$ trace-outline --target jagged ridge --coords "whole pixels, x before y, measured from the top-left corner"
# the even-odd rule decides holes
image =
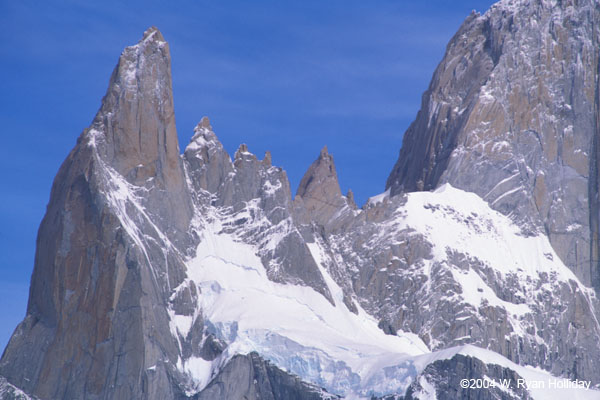
[[[596,344],[599,336],[595,294],[565,267],[544,236],[528,226],[512,214],[519,227],[491,209],[480,197],[446,186],[434,193],[402,195],[393,178],[389,192],[372,199],[360,210],[340,192],[333,159],[325,148],[304,177],[293,202],[285,171],[271,165],[270,153],[261,161],[242,144],[232,160],[217,139],[207,118],[202,120],[183,156],[179,156],[173,115],[168,47],[159,31],[151,27],[138,44],[123,51],[99,113],[62,166],[53,186],[49,208],[40,229],[28,314],[16,330],[0,362],[0,374],[11,384],[42,398],[173,398],[206,396],[222,383],[251,396],[285,393],[285,384],[266,392],[241,385],[227,369],[255,350],[272,364],[267,375],[292,384],[299,396],[312,396],[316,384],[337,395],[358,396],[410,396],[419,391],[443,393],[445,379],[455,380],[461,377],[446,370],[452,362],[467,365],[465,373],[511,374],[530,376],[531,371],[517,364],[533,363],[557,375],[599,382]],[[501,15],[503,21],[516,11],[497,6],[488,17],[470,16],[459,33],[461,39],[475,32],[473,52],[483,48],[495,63],[502,63],[501,52],[486,39],[493,16]],[[468,341],[494,351],[454,346]],[[440,238],[432,227],[453,228]],[[432,176],[442,176],[447,167],[434,166]],[[528,258],[529,242],[538,250],[537,257]],[[495,257],[490,258],[479,250],[494,247]],[[458,353],[480,361],[456,359]],[[580,395],[593,398],[597,393],[581,391]],[[458,398],[469,397],[469,391],[459,391]],[[537,372],[540,379],[550,379],[550,374]],[[250,356],[254,370],[260,362]],[[313,385],[301,384],[294,374]],[[471,245],[479,237],[482,247]]]

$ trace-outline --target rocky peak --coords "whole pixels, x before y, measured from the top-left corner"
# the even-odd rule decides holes
[[[139,398],[139,390],[133,387],[149,381],[144,371],[161,360],[172,360],[177,358],[177,342],[166,333],[169,317],[165,306],[172,287],[177,287],[185,276],[183,260],[193,241],[188,234],[192,212],[191,201],[179,152],[173,107],[169,47],[158,30],[151,27],[137,44],[124,50],[110,79],[107,92],[91,126],[84,131],[55,178],[46,213],[39,229],[27,316],[18,329],[30,343],[25,345],[18,339],[11,342],[0,365],[0,373],[41,398]],[[147,390],[162,398],[173,396],[167,369],[160,366],[153,371],[158,379],[149,383]]]
[[[210,149],[215,147],[219,148],[223,148],[223,147],[213,130],[208,117],[204,116],[194,129],[194,134],[185,150],[185,153],[191,152],[193,153],[197,153],[202,150],[208,151]]]
[[[324,146],[320,152],[319,156],[311,165],[303,177],[297,190],[297,196],[300,196],[308,213],[312,220],[324,226],[331,220],[331,218],[343,208],[347,206],[346,198],[342,195],[338,181],[334,160],[332,155],[328,153],[327,146]]]
[[[171,73],[171,63],[169,47],[158,28],[152,27],[145,31],[143,37],[136,45],[128,47],[122,52],[118,63],[111,76],[108,89],[102,101],[102,105],[86,135],[89,141],[97,145],[100,152],[108,163],[131,183],[142,184],[149,178],[157,178],[164,187],[170,190],[180,189],[183,183],[173,105]]]
[[[353,209],[357,209],[357,206],[355,202],[353,190],[349,189],[346,195],[346,198],[349,206]]]
[[[271,164],[271,153],[267,151],[263,160],[259,160],[255,155],[250,152],[246,144],[241,144],[235,153],[233,163],[209,127],[208,119],[204,118],[196,127],[196,133],[184,155],[192,185],[198,191],[207,190],[210,194],[209,202],[231,218],[232,223],[225,224],[224,231],[235,236],[251,245],[260,244],[257,252],[270,280],[275,282],[301,285],[313,288],[334,305],[332,296],[316,263],[302,236],[293,225],[291,214],[292,210],[290,186],[286,173],[282,169]],[[277,240],[267,239],[276,232]],[[207,198],[201,195],[197,198]]]
[[[207,116],[203,116],[197,126],[197,128],[203,128],[209,130],[207,131],[212,131],[212,126],[211,126],[209,118]]]
[[[238,147],[234,155],[234,164],[238,165],[240,161],[253,161],[257,160],[257,157],[249,151],[247,144],[243,143]]]
[[[416,118],[405,133],[399,157],[386,185],[392,196],[404,192],[435,189],[445,183],[480,195],[495,209],[511,217],[526,235],[546,234],[563,262],[586,284],[600,288],[600,272],[598,261],[600,252],[597,150],[598,122],[598,64],[597,45],[600,41],[600,31],[596,28],[600,13],[597,1],[500,1],[483,15],[471,14],[449,43],[444,57],[435,72]]]
[[[265,166],[267,167],[271,167],[272,165],[272,156],[270,151],[266,151],[265,154],[263,161],[262,161]]]
[[[188,173],[193,183],[195,189],[205,190],[211,193],[216,193],[220,190],[222,190],[222,186],[231,180],[230,174],[233,172],[233,164],[229,155],[226,151],[214,132],[208,117],[203,117],[194,130],[194,135],[185,150],[184,157],[189,166]]]

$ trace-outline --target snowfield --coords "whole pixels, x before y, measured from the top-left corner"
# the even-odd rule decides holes
[[[494,352],[469,345],[432,352],[416,334],[400,331],[396,336],[388,335],[378,328],[376,320],[359,307],[357,315],[344,306],[342,290],[330,275],[323,261],[325,254],[319,242],[309,243],[308,247],[334,299],[334,304],[310,287],[277,283],[269,279],[255,247],[222,230],[220,209],[209,206],[208,213],[197,217],[197,225],[203,234],[194,256],[188,263],[188,279],[180,287],[194,283],[199,290],[197,312],[192,316],[177,315],[171,311],[171,332],[185,337],[198,317],[204,318],[207,331],[229,344],[224,353],[212,362],[195,357],[178,361],[178,368],[190,377],[195,384],[188,389],[190,393],[199,392],[233,355],[255,351],[279,367],[329,391],[353,399],[403,392],[425,367],[436,360],[448,359],[457,354],[473,356],[485,362],[510,368],[527,380],[549,381],[555,378],[543,370],[518,365]],[[561,262],[544,236],[524,237],[510,219],[493,210],[479,196],[445,185],[434,192],[410,193],[407,202],[396,211],[394,219],[387,222],[396,229],[408,227],[426,236],[433,245],[435,259],[444,259],[447,249],[458,249],[479,259],[502,274],[515,274],[523,282],[546,273],[559,280],[573,282],[586,294],[592,295]],[[507,309],[516,318],[531,311],[527,303],[515,304],[500,300],[475,271],[456,272],[456,279],[463,288],[462,301],[475,305],[485,301]],[[531,390],[535,399],[586,399],[599,398],[599,392],[576,388],[560,390]],[[387,197],[376,195],[374,203],[379,203]]]

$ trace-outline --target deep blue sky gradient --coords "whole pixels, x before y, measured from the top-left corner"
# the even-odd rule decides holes
[[[89,125],[99,107],[111,73],[123,48],[137,42],[146,28],[155,24],[170,43],[176,116],[180,145],[184,150],[200,117],[207,115],[225,148],[233,155],[240,143],[247,143],[251,151],[261,158],[266,150],[272,150],[273,163],[287,170],[293,190],[324,144],[334,156],[342,191],[353,190],[359,205],[384,190],[385,181],[397,157],[405,129],[415,117],[432,74],[443,55],[446,44],[472,9],[483,12],[493,3],[487,0],[453,1],[314,1],[107,1],[99,2],[53,1],[41,2],[0,0],[0,126],[3,134],[0,149],[1,194],[0,226],[0,349],[4,348],[17,323],[24,317],[34,256],[37,229],[45,211],[53,177],[83,129]]]

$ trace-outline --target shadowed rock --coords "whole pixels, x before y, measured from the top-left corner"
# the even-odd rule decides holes
[[[279,369],[269,362],[262,359],[256,352],[245,355],[235,355],[201,393],[192,398],[195,400],[230,399],[239,399],[256,400],[260,399],[277,400],[329,400],[340,399],[339,396],[331,395],[319,387],[302,382],[299,378]]]

